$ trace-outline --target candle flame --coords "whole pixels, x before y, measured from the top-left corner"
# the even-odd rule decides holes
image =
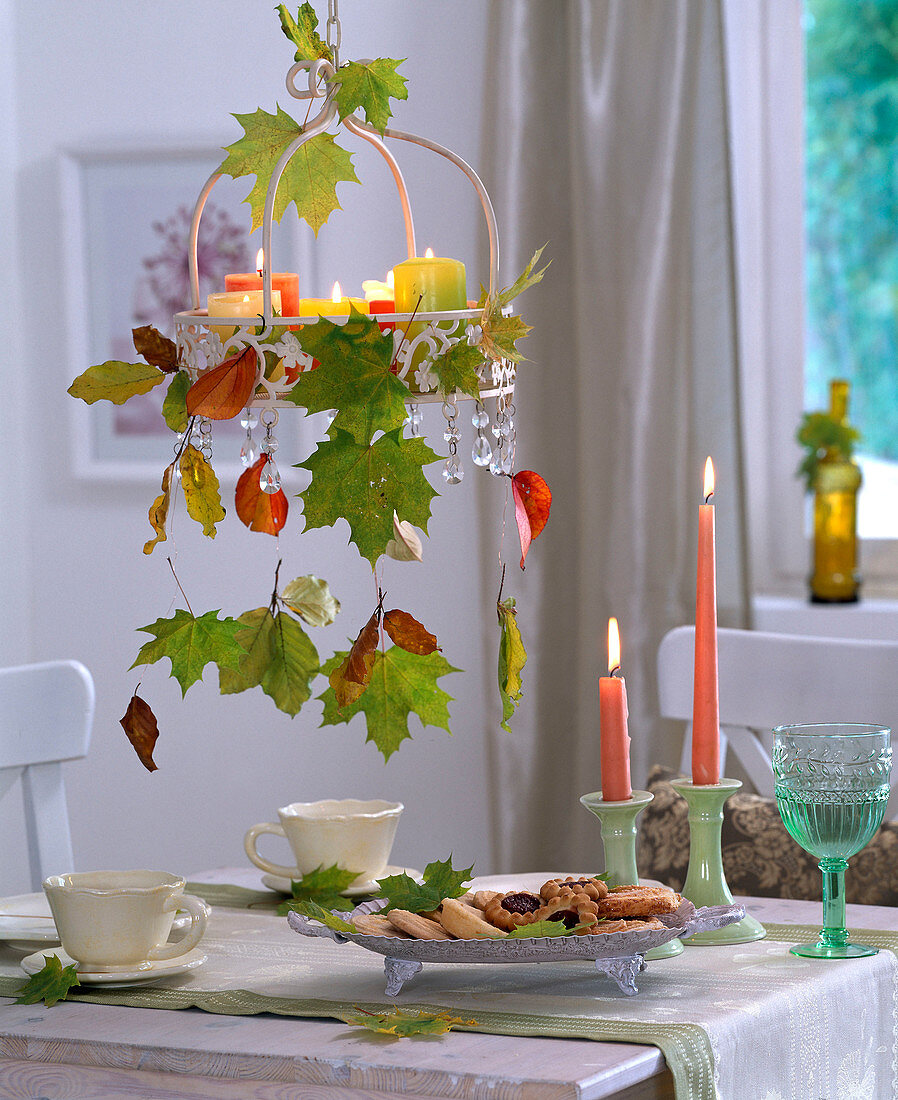
[[[341,301],[342,295],[342,291],[340,283],[337,281],[333,284],[332,295],[332,301],[336,303]]]
[[[391,268],[386,275],[386,284],[392,291],[394,288],[394,274]]]
[[[715,486],[715,475],[712,461],[710,455],[706,460],[704,471],[704,492],[703,494],[706,504],[714,494]]]
[[[425,258],[434,258],[434,253],[432,248],[428,247],[425,252]]]
[[[249,295],[244,295],[243,299],[243,303],[249,303],[250,300]]]
[[[264,251],[261,247],[257,252],[256,261],[256,269],[259,275],[262,276],[264,265]]]
[[[620,668],[620,658],[621,654],[619,629],[616,617],[610,617],[608,623],[608,667],[609,675]]]

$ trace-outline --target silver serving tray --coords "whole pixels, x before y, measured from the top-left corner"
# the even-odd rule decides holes
[[[676,938],[685,939],[697,933],[715,930],[737,922],[745,917],[744,907],[737,905],[697,908],[684,898],[676,912],[658,916],[666,927],[662,930],[623,931],[583,936],[456,940],[448,941],[420,940],[338,932],[292,911],[286,916],[290,927],[301,935],[330,939],[339,944],[353,942],[366,949],[385,956],[386,995],[397,996],[404,983],[421,971],[423,962],[460,963],[538,963],[577,960],[593,960],[597,970],[610,976],[626,995],[638,993],[634,977],[646,968],[645,953]],[[337,914],[349,921],[355,913],[374,913],[384,905],[382,900],[364,902],[349,914]]]

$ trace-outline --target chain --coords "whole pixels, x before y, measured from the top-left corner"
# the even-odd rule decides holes
[[[341,43],[342,30],[338,12],[338,0],[328,0],[328,17],[326,27],[326,43],[332,49],[333,65],[336,71],[339,67],[339,50]]]

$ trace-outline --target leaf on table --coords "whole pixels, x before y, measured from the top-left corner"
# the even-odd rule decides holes
[[[515,516],[520,538],[522,554],[519,566],[524,569],[525,561],[532,539],[537,537],[543,529],[548,519],[551,505],[552,495],[548,485],[542,477],[533,471],[525,470],[514,474],[512,478],[512,490],[515,507]]]
[[[384,653],[376,651],[369,685],[357,699],[340,708],[332,686],[325,690],[320,697],[324,702],[322,726],[349,722],[359,711],[365,714],[367,726],[366,741],[372,741],[387,760],[401,745],[402,741],[411,737],[408,726],[410,715],[415,714],[424,726],[432,725],[450,732],[448,704],[453,698],[437,686],[437,679],[449,673],[458,671],[438,652],[423,656],[411,654],[394,645]],[[327,677],[346,659],[346,652],[338,652],[325,663],[321,670]]]
[[[574,929],[567,929],[563,920],[554,921],[547,919],[516,927],[507,933],[510,938],[559,937],[574,935]]]
[[[269,459],[269,455],[263,453],[254,464],[245,470],[238,479],[235,494],[235,507],[238,517],[250,530],[277,536],[286,523],[289,506],[288,499],[281,488],[272,494],[262,490],[260,481],[263,468]]]
[[[131,363],[111,360],[90,367],[76,378],[66,391],[73,397],[83,399],[88,405],[100,400],[107,400],[116,405],[121,405],[134,396],[147,393],[163,381],[165,375],[157,367],[144,363]]]
[[[174,470],[174,461],[164,469],[161,487],[162,491],[160,495],[156,497],[149,510],[148,517],[150,524],[156,533],[156,537],[147,541],[143,548],[144,554],[150,554],[159,542],[166,541],[167,537],[166,525],[168,512],[171,501],[171,487]]]
[[[300,6],[295,19],[290,13],[286,4],[281,3],[276,7],[284,34],[296,46],[295,61],[314,60],[320,58],[331,60],[331,50],[317,32],[318,18],[311,3],[306,2]]]
[[[394,643],[410,653],[426,655],[440,649],[435,635],[431,634],[423,625],[407,612],[398,609],[394,609],[385,613],[383,617],[384,629]]]
[[[337,144],[331,134],[321,133],[306,141],[291,157],[280,180],[274,204],[273,217],[279,223],[290,202],[295,202],[299,217],[307,221],[316,235],[333,211],[340,208],[335,191],[339,182],[359,182],[353,168],[351,155]],[[228,155],[218,170],[237,178],[247,175],[256,175],[256,182],[246,198],[252,213],[251,232],[262,226],[266,194],[275,166],[286,149],[302,132],[302,127],[278,106],[276,115],[270,115],[260,108],[254,113],[233,115],[245,131],[244,136],[226,148]]]
[[[354,934],[358,931],[354,926],[342,918],[326,909],[316,901],[310,899],[296,902],[293,907],[294,911],[305,917],[316,920],[335,931]]]
[[[174,373],[178,371],[178,351],[175,343],[152,326],[148,325],[132,329],[132,336],[135,349],[145,360],[165,373]]]
[[[405,401],[409,391],[392,371],[393,343],[391,334],[384,335],[375,321],[353,310],[348,321],[340,326],[322,317],[317,323],[303,327],[301,338],[302,350],[317,360],[319,365],[315,370],[302,372],[287,397],[310,413],[338,409],[334,423],[337,428],[350,432],[358,444],[367,444],[377,431],[386,431],[403,425],[406,417]]]
[[[522,696],[522,681],[521,674],[527,660],[527,655],[516,619],[515,601],[512,596],[496,604],[500,627],[500,639],[498,663],[498,679],[500,694],[503,706],[503,715],[501,727],[508,732],[512,732],[509,723]]]
[[[54,954],[44,955],[45,963],[44,967],[32,976],[17,990],[15,1003],[31,1005],[42,1001],[48,1008],[67,998],[69,990],[80,985],[74,963],[63,967],[61,960]]]
[[[191,386],[190,375],[185,371],[178,371],[170,380],[162,407],[162,415],[167,425],[173,432],[180,433],[186,430],[189,420],[186,402],[186,395]]]
[[[344,661],[329,674],[329,683],[335,694],[338,709],[354,702],[362,695],[369,683],[373,667],[375,654],[379,639],[379,626],[382,610],[379,605],[368,621],[359,633]]]
[[[135,693],[129,702],[124,716],[120,719],[120,723],[128,739],[145,768],[151,772],[158,769],[153,759],[153,753],[159,732],[156,718],[150,706]]]
[[[205,666],[209,663],[215,663],[221,668],[237,668],[245,651],[236,639],[241,625],[232,618],[218,619],[218,611],[210,611],[198,617],[183,609],[177,609],[171,618],[161,619],[138,630],[153,635],[153,639],[143,644],[131,669],[167,657],[171,662],[171,674],[178,682],[184,695],[190,686],[202,677]]]
[[[452,1016],[445,1012],[433,1013],[425,1010],[407,1009],[397,1007],[380,1012],[372,1012],[358,1008],[354,1011],[343,1014],[338,1017],[349,1025],[360,1026],[378,1033],[393,1035],[398,1038],[419,1035],[438,1035],[446,1033],[456,1026],[474,1027],[477,1019],[467,1019]]]
[[[188,515],[202,525],[204,535],[214,539],[216,533],[215,524],[224,519],[226,513],[221,503],[218,479],[211,465],[199,450],[189,443],[181,454],[179,465],[181,473],[181,483]]]
[[[457,390],[479,400],[480,394],[480,380],[476,369],[483,364],[484,354],[478,346],[472,346],[461,340],[449,348],[444,354],[434,357],[431,364],[431,369],[438,379],[438,389],[446,396]]]
[[[393,537],[387,544],[384,554],[393,559],[399,561],[423,561],[423,550],[421,540],[411,524],[405,520],[400,521],[394,510],[393,519]]]
[[[287,912],[296,910],[297,902],[312,900],[328,910],[350,911],[356,907],[357,902],[341,894],[358,876],[356,872],[344,870],[336,864],[326,868],[322,866],[291,882],[292,898],[278,906],[277,913],[282,916]]]
[[[306,529],[333,525],[343,518],[350,524],[350,539],[373,567],[393,535],[393,513],[402,514],[416,526],[426,531],[431,512],[430,502],[437,494],[426,478],[423,467],[439,459],[422,438],[402,438],[400,426],[369,444],[359,444],[350,433],[332,426],[333,437],[318,444],[316,451],[303,463],[297,465],[313,474],[311,484],[302,494]]]
[[[463,894],[472,877],[473,865],[466,869],[455,870],[452,866],[452,854],[444,861],[433,861],[426,866],[420,884],[404,873],[378,880],[378,893],[387,900],[387,905],[380,911],[385,912],[391,909],[403,909],[413,912],[430,912],[437,909],[444,898],[456,898]]]
[[[187,411],[191,416],[197,415],[216,420],[230,420],[237,416],[251,399],[255,385],[258,359],[256,349],[251,345],[246,345],[243,349],[214,368],[203,373],[188,389],[185,399]]]
[[[312,626],[323,627],[332,624],[340,610],[340,603],[331,593],[327,582],[312,575],[304,575],[296,578],[288,583],[280,593],[281,601],[307,623]]]
[[[406,78],[395,72],[402,59],[379,58],[366,62],[351,61],[341,66],[334,77],[334,82],[338,84],[335,98],[341,120],[360,107],[364,110],[367,121],[383,135],[392,114],[389,99],[406,100],[408,95]]]
[[[247,611],[239,617],[236,638],[244,652],[237,666],[219,667],[219,685],[221,694],[239,693],[260,686],[282,712],[295,716],[311,694],[311,681],[319,671],[320,661],[317,651],[298,621],[284,612],[273,614],[268,607]]]

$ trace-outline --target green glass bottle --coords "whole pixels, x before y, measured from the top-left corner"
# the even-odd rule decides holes
[[[858,568],[857,525],[857,495],[862,483],[862,476],[856,460],[829,446],[819,462],[813,484],[814,498],[813,570],[809,580],[811,601],[817,603],[848,603],[858,601],[861,580]],[[848,425],[849,381],[835,380],[830,383],[831,415],[839,424]]]

